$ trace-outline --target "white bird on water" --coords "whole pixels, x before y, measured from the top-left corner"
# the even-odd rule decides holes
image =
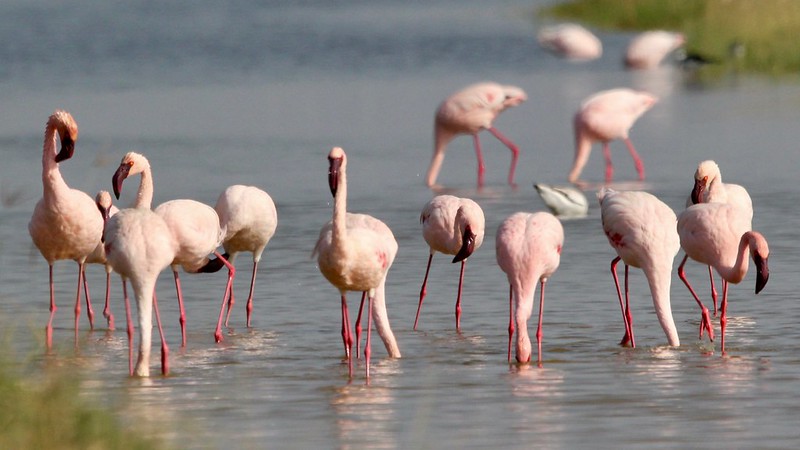
[[[588,201],[586,197],[581,190],[571,186],[559,186],[537,183],[534,187],[544,203],[553,214],[562,218],[577,218],[586,216],[589,208]]]

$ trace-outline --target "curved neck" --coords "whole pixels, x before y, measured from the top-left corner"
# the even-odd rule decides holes
[[[755,236],[750,230],[742,235],[739,245],[735,262],[732,266],[715,267],[718,273],[728,282],[736,284],[743,280],[747,272],[749,266],[748,251],[752,246],[755,246]]]
[[[59,165],[55,159],[57,152],[57,132],[56,127],[53,123],[48,122],[44,135],[42,162],[42,179],[44,191],[43,191],[45,198],[52,194],[56,191],[68,188],[59,170]]]
[[[670,295],[672,260],[669,264],[662,268],[652,267],[644,271],[651,291],[655,312],[662,328],[668,340],[670,346],[680,346],[680,341],[677,329],[672,315]]]
[[[434,131],[434,149],[432,158],[426,176],[426,185],[429,187],[435,185],[445,157],[446,148],[449,142],[454,138],[455,134],[451,131],[437,124]]]
[[[154,189],[151,169],[148,165],[142,172],[140,182],[134,207],[137,208],[142,208],[151,209]]]
[[[568,176],[568,182],[574,182],[578,180],[584,167],[588,161],[591,150],[592,141],[587,134],[580,130],[580,126],[576,118],[575,127],[575,154],[572,168]]]

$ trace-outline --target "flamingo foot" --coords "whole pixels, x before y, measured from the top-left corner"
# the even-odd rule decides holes
[[[624,335],[619,344],[620,346],[625,347],[631,347],[631,340],[629,335],[627,331],[626,331]]]

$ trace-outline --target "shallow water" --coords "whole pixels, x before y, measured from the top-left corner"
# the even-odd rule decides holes
[[[800,85],[734,77],[715,86],[702,86],[671,66],[649,73],[625,72],[619,63],[628,34],[602,34],[606,56],[586,65],[563,62],[537,48],[530,2],[335,2],[253,2],[231,7],[209,2],[186,9],[87,1],[53,15],[47,2],[9,2],[0,7],[3,67],[0,71],[2,169],[0,223],[0,315],[14,352],[42,369],[73,364],[85,370],[85,395],[115,408],[126,421],[148,421],[179,447],[222,448],[233,442],[240,448],[480,448],[537,444],[546,448],[635,447],[787,448],[796,446],[800,365],[795,325],[800,320],[793,283],[798,274],[796,214]],[[696,340],[700,314],[678,277],[673,277],[671,304],[683,345],[670,349],[656,320],[642,273],[631,270],[637,350],[617,346],[624,331],[608,266],[614,255],[600,228],[599,211],[591,190],[589,218],[564,221],[566,239],[560,267],[547,285],[542,368],[507,364],[507,281],[494,260],[494,234],[499,223],[514,211],[545,209],[531,186],[533,182],[563,183],[572,160],[571,116],[582,98],[598,90],[620,86],[648,89],[662,98],[636,125],[631,135],[647,167],[647,183],[622,183],[621,187],[646,189],[680,212],[700,159],[716,159],[728,181],[746,185],[755,205],[754,226],[770,240],[770,282],[761,294],[753,296],[754,274],[730,290],[728,357],[720,356],[717,343]],[[127,378],[127,339],[122,329],[106,333],[100,315],[105,273],[98,266],[89,269],[98,330],[90,333],[84,317],[76,344],[71,321],[77,266],[64,261],[56,265],[57,314],[53,353],[44,356],[42,328],[48,319],[47,266],[24,231],[40,191],[41,138],[47,116],[58,106],[71,110],[82,128],[75,157],[61,166],[69,185],[90,192],[108,188],[119,158],[130,149],[146,153],[154,168],[157,203],[174,198],[193,198],[210,204],[228,184],[255,184],[269,192],[277,204],[280,223],[259,267],[253,328],[246,329],[243,308],[252,266],[246,254],[237,259],[236,306],[223,343],[215,345],[212,334],[226,276],[181,274],[188,312],[188,347],[182,350],[171,274],[163,273],[157,289],[171,352],[171,376],[140,380]],[[418,222],[420,209],[431,196],[422,179],[430,159],[433,111],[446,94],[484,78],[517,85],[528,91],[529,101],[503,115],[495,125],[522,147],[516,191],[504,186],[510,153],[489,135],[483,135],[488,187],[476,192],[473,144],[466,136],[453,141],[439,181],[453,194],[472,197],[484,208],[488,237],[467,264],[461,334],[455,332],[453,311],[459,267],[436,255],[418,332],[411,331],[428,252]],[[373,344],[372,379],[366,385],[361,361],[352,382],[342,361],[338,293],[323,279],[310,256],[319,229],[332,213],[325,155],[336,144],[349,152],[349,210],[372,214],[390,225],[401,248],[387,280],[388,309],[404,358],[389,361],[378,339]],[[632,180],[636,173],[623,145],[612,145],[618,180]],[[596,148],[583,177],[602,180],[602,156]],[[118,327],[124,322],[120,286],[115,277],[111,297]],[[694,263],[687,271],[707,299],[705,268]],[[131,203],[134,189],[124,192],[121,205]],[[350,294],[350,309],[355,312],[359,295]]]

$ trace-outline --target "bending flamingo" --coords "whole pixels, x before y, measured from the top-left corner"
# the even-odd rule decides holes
[[[639,34],[632,40],[627,48],[624,61],[626,66],[632,69],[651,69],[659,66],[666,56],[686,43],[683,34],[664,31],[650,31]]]
[[[107,260],[115,272],[119,273],[123,281],[123,293],[125,303],[129,344],[129,369],[131,374],[144,377],[149,376],[149,368],[152,328],[152,317],[154,309],[161,340],[162,373],[166,375],[169,371],[168,357],[169,351],[163,331],[158,310],[155,290],[158,274],[172,263],[178,248],[165,221],[151,210],[153,194],[153,184],[150,164],[144,156],[131,152],[124,156],[112,180],[115,195],[118,199],[123,182],[129,175],[142,174],[136,202],[133,208],[123,209],[109,219],[103,236]],[[127,288],[128,279],[133,287],[137,306],[140,337],[138,359],[134,369],[132,357],[132,338],[133,332]]]
[[[680,248],[679,238],[676,229],[676,216],[672,209],[652,194],[637,191],[619,192],[605,188],[597,192],[601,207],[601,218],[604,232],[618,256],[612,260],[611,269],[617,291],[626,331],[620,344],[635,347],[632,314],[630,308],[628,290],[628,270],[630,266],[642,269],[648,281],[656,314],[670,346],[680,346],[680,341],[672,315],[670,299],[671,272],[674,259]],[[617,275],[616,266],[621,259],[625,265],[625,298],[624,305]]]
[[[398,245],[390,229],[381,221],[370,215],[346,213],[347,201],[346,154],[340,147],[334,147],[329,154],[329,185],[334,201],[332,220],[322,227],[313,254],[318,255],[319,268],[324,277],[341,292],[342,334],[350,374],[352,378],[352,364],[351,349],[353,340],[350,328],[346,300],[346,291],[366,292],[369,298],[369,304],[367,339],[364,352],[366,361],[366,376],[369,378],[371,321],[375,319],[377,330],[390,357],[399,358],[401,354],[389,323],[385,302],[385,283],[387,273],[397,253]]]
[[[428,277],[433,256],[438,251],[445,254],[454,255],[452,263],[461,262],[461,267],[455,312],[456,320],[456,329],[460,331],[461,299],[465,265],[469,256],[482,245],[484,236],[485,220],[481,207],[471,199],[457,197],[450,195],[438,195],[426,204],[421,213],[420,220],[423,226],[423,237],[430,247],[430,251],[426,270],[420,293],[419,303],[414,325],[416,331],[422,304],[425,296]]]
[[[519,153],[518,147],[509,139],[503,135],[493,126],[493,122],[498,115],[507,108],[519,105],[527,100],[527,95],[520,87],[506,86],[491,82],[485,82],[469,86],[445,99],[440,105],[436,113],[434,131],[434,153],[426,177],[427,187],[434,186],[444,160],[447,146],[458,134],[472,134],[478,162],[478,187],[483,187],[485,169],[478,132],[487,129],[512,151],[512,159],[507,182],[514,186],[513,178]]]
[[[537,35],[537,39],[540,45],[546,49],[562,57],[573,60],[591,60],[596,59],[602,56],[602,43],[595,35],[585,28],[577,24],[569,23],[545,27]]]
[[[575,149],[575,156],[572,168],[568,176],[568,181],[573,183],[578,182],[581,173],[588,160],[593,142],[601,141],[606,163],[605,182],[610,183],[613,178],[613,169],[609,145],[610,141],[620,139],[624,141],[634,161],[640,181],[645,179],[644,166],[629,137],[630,129],[638,118],[647,111],[657,102],[657,98],[650,93],[623,88],[598,92],[585,100],[574,117]]]
[[[694,176],[694,186],[686,203],[687,207],[693,204],[700,203],[716,202],[729,203],[740,211],[742,218],[752,222],[753,212],[752,201],[746,189],[741,185],[722,182],[721,172],[717,164],[710,159],[699,163]],[[708,266],[714,312],[715,317],[718,313],[718,294],[714,284],[712,267]]]
[[[768,261],[769,250],[767,241],[760,232],[750,230],[750,220],[735,207],[726,203],[701,203],[689,207],[680,214],[677,227],[681,246],[686,253],[678,269],[678,274],[702,309],[700,332],[701,338],[704,330],[708,330],[709,336],[713,341],[713,333],[708,310],[702,303],[686,278],[684,272],[684,266],[688,258],[713,267],[723,279],[722,298],[720,307],[721,343],[721,352],[725,353],[725,329],[727,321],[727,301],[728,283],[737,284],[742,281],[748,270],[748,251],[756,267],[756,282],[755,293],[758,294],[765,286],[769,278]]]
[[[153,211],[163,219],[173,234],[173,238],[178,247],[171,265],[178,298],[182,339],[182,346],[186,347],[186,317],[178,269],[180,265],[188,273],[195,273],[206,272],[205,267],[209,261],[209,255],[214,254],[220,262],[228,268],[228,278],[222,300],[222,304],[216,328],[214,334],[216,342],[221,342],[223,338],[221,329],[224,309],[235,273],[234,267],[217,250],[226,231],[220,228],[220,220],[215,210],[211,207],[198,201],[187,199],[179,199],[164,202]]]
[[[48,263],[49,271],[50,315],[46,328],[46,344],[49,349],[52,345],[52,324],[56,309],[53,276],[53,264],[60,260],[75,260],[78,264],[78,280],[75,304],[75,331],[77,340],[80,312],[80,292],[84,278],[84,268],[86,259],[94,250],[100,241],[103,229],[103,219],[99,212],[93,199],[84,192],[69,187],[60,172],[58,163],[72,157],[78,136],[78,126],[70,113],[57,109],[48,119],[44,134],[42,165],[42,174],[43,196],[37,203],[28,226],[29,232],[33,242]],[[87,294],[87,309],[90,325],[93,329],[93,311]],[[61,150],[57,149],[57,136],[61,143]]]
[[[222,228],[227,230],[222,243],[225,250],[224,256],[232,265],[236,256],[239,252],[251,252],[253,259],[253,268],[248,299],[246,306],[247,327],[251,327],[251,315],[253,307],[254,288],[258,266],[263,252],[275,232],[277,225],[277,212],[272,198],[264,191],[254,186],[232,185],[225,189],[220,195],[215,206]],[[227,328],[231,310],[235,301],[232,284],[231,286],[225,324]],[[206,271],[215,271],[222,267],[220,259],[214,259],[206,267]]]
[[[110,309],[110,289],[112,268],[107,262],[104,246],[103,242],[99,242],[94,251],[87,257],[86,264],[103,264],[106,272],[106,281],[105,302],[103,314],[107,321],[109,330],[115,330],[114,317]],[[100,212],[103,219],[104,225],[110,217],[116,214],[120,210],[113,205],[111,196],[108,191],[102,190],[95,195],[95,201],[97,208]],[[88,288],[86,279],[84,276],[84,290],[88,296]]]
[[[544,212],[531,213],[518,212],[505,219],[497,230],[496,241],[496,255],[498,263],[507,276],[510,285],[509,300],[509,323],[508,360],[511,361],[511,345],[515,328],[517,332],[516,349],[516,358],[518,362],[529,362],[531,357],[531,344],[526,323],[532,314],[536,281],[540,283],[540,297],[538,326],[536,334],[538,350],[538,363],[542,363],[542,329],[544,294],[546,282],[559,266],[564,237],[563,227],[558,219],[550,213]]]

